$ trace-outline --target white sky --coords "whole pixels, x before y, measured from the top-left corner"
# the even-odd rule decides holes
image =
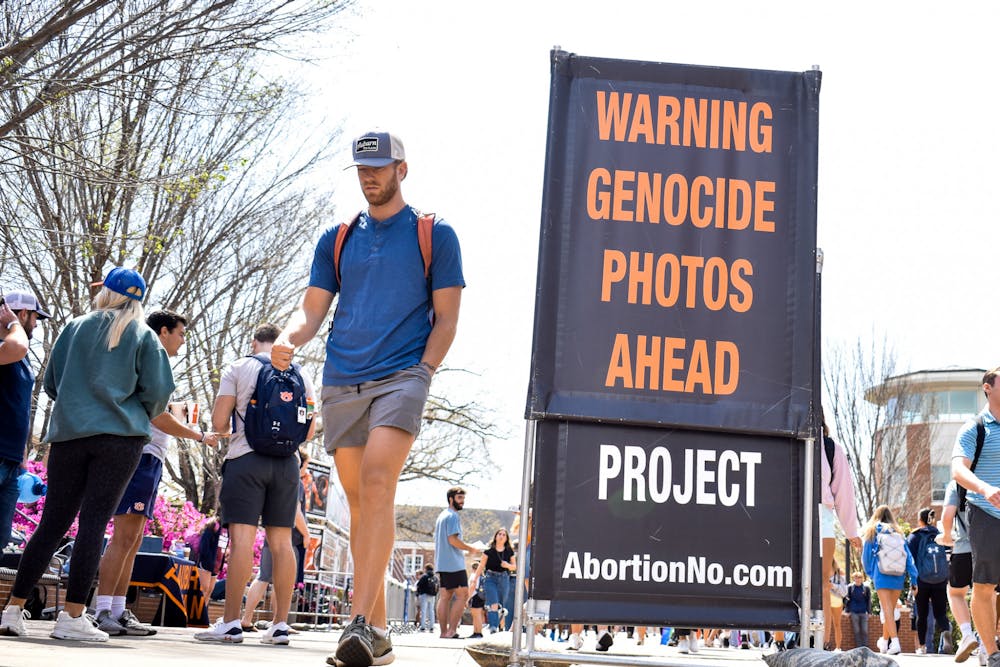
[[[529,368],[549,89],[549,50],[555,45],[581,55],[690,64],[798,71],[821,66],[818,241],[825,254],[823,332],[826,343],[886,332],[904,359],[902,371],[948,366],[991,367],[1000,363],[991,333],[1000,318],[988,298],[986,283],[993,271],[990,257],[996,238],[991,192],[997,176],[995,46],[1000,11],[994,3],[858,2],[514,2],[490,4],[444,0],[429,2],[366,0],[321,50],[328,60],[305,73],[317,88],[317,112],[343,125],[348,138],[377,125],[393,131],[405,141],[410,171],[403,188],[407,202],[445,217],[456,229],[462,244],[466,281],[459,335],[446,362],[480,373],[456,387],[456,398],[475,398],[491,408],[509,438],[490,444],[500,470],[486,472],[469,495],[468,506],[503,508],[519,503],[524,431],[523,417]],[[343,217],[364,206],[353,170],[328,174]],[[443,485],[400,487],[399,502],[439,504],[444,496]]]

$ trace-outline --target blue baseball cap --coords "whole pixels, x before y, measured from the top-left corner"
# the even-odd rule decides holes
[[[399,138],[387,132],[373,131],[357,137],[353,142],[352,153],[354,161],[350,166],[358,166],[381,167],[389,165],[396,161],[405,160],[405,153],[403,145]]]
[[[146,283],[142,276],[136,271],[122,267],[116,267],[110,271],[104,279],[103,286],[112,291],[136,300],[141,301],[145,294],[146,290]]]

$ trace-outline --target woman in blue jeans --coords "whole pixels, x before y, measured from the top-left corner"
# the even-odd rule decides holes
[[[509,573],[516,571],[516,563],[513,550],[509,544],[509,537],[506,529],[502,528],[497,530],[487,550],[485,550],[470,585],[470,591],[475,589],[481,577],[486,597],[487,619],[491,632],[499,631],[501,616],[506,613],[502,604],[507,598],[510,581]]]

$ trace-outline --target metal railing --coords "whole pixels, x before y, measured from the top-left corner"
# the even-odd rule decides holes
[[[329,629],[346,624],[352,616],[351,604],[353,576],[348,572],[334,572],[318,570],[305,570],[303,586],[293,600],[289,615],[289,622],[307,624],[319,629]],[[412,615],[414,595],[414,588],[410,583],[387,576],[385,580],[387,613],[389,624],[394,626],[407,623],[407,618]]]

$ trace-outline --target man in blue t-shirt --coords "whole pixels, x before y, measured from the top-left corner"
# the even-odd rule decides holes
[[[972,552],[972,591],[971,610],[975,627],[980,630],[980,640],[988,658],[988,667],[1000,667],[1000,655],[993,631],[985,631],[996,627],[997,620],[994,602],[996,585],[1000,584],[1000,422],[996,419],[1000,412],[1000,386],[996,386],[1000,368],[996,368],[983,375],[983,387],[988,403],[981,413],[985,434],[983,446],[974,471],[970,468],[975,457],[977,428],[976,420],[968,421],[958,433],[952,455],[952,474],[955,481],[967,489],[967,513],[968,535]]]
[[[332,455],[351,510],[350,536],[354,567],[353,621],[345,628],[331,662],[348,667],[389,664],[394,658],[388,637],[383,579],[394,541],[394,499],[398,478],[420,427],[431,378],[454,340],[464,282],[459,244],[453,229],[440,218],[433,223],[429,272],[425,272],[423,247],[418,241],[418,212],[406,204],[399,187],[409,171],[401,141],[387,132],[368,132],[353,141],[353,155],[360,185],[369,207],[358,215],[336,261],[337,225],[321,236],[314,255],[309,284],[301,304],[272,348],[272,365],[283,369],[291,363],[295,349],[311,340],[322,326],[335,297],[339,297],[327,344],[321,397],[325,447]]]
[[[0,423],[3,427],[0,431],[0,551],[10,542],[14,511],[18,496],[18,478],[21,473],[30,432],[31,398],[35,377],[27,358],[29,343],[38,320],[49,318],[34,295],[26,292],[8,292],[4,298],[5,302],[0,307],[0,388]]]
[[[451,487],[446,494],[448,505],[439,515],[436,521],[434,534],[435,550],[435,563],[441,583],[437,606],[437,615],[442,638],[458,638],[457,630],[466,605],[471,597],[469,588],[464,551],[471,551],[475,549],[463,541],[461,523],[458,513],[464,508],[465,492],[461,487]]]

